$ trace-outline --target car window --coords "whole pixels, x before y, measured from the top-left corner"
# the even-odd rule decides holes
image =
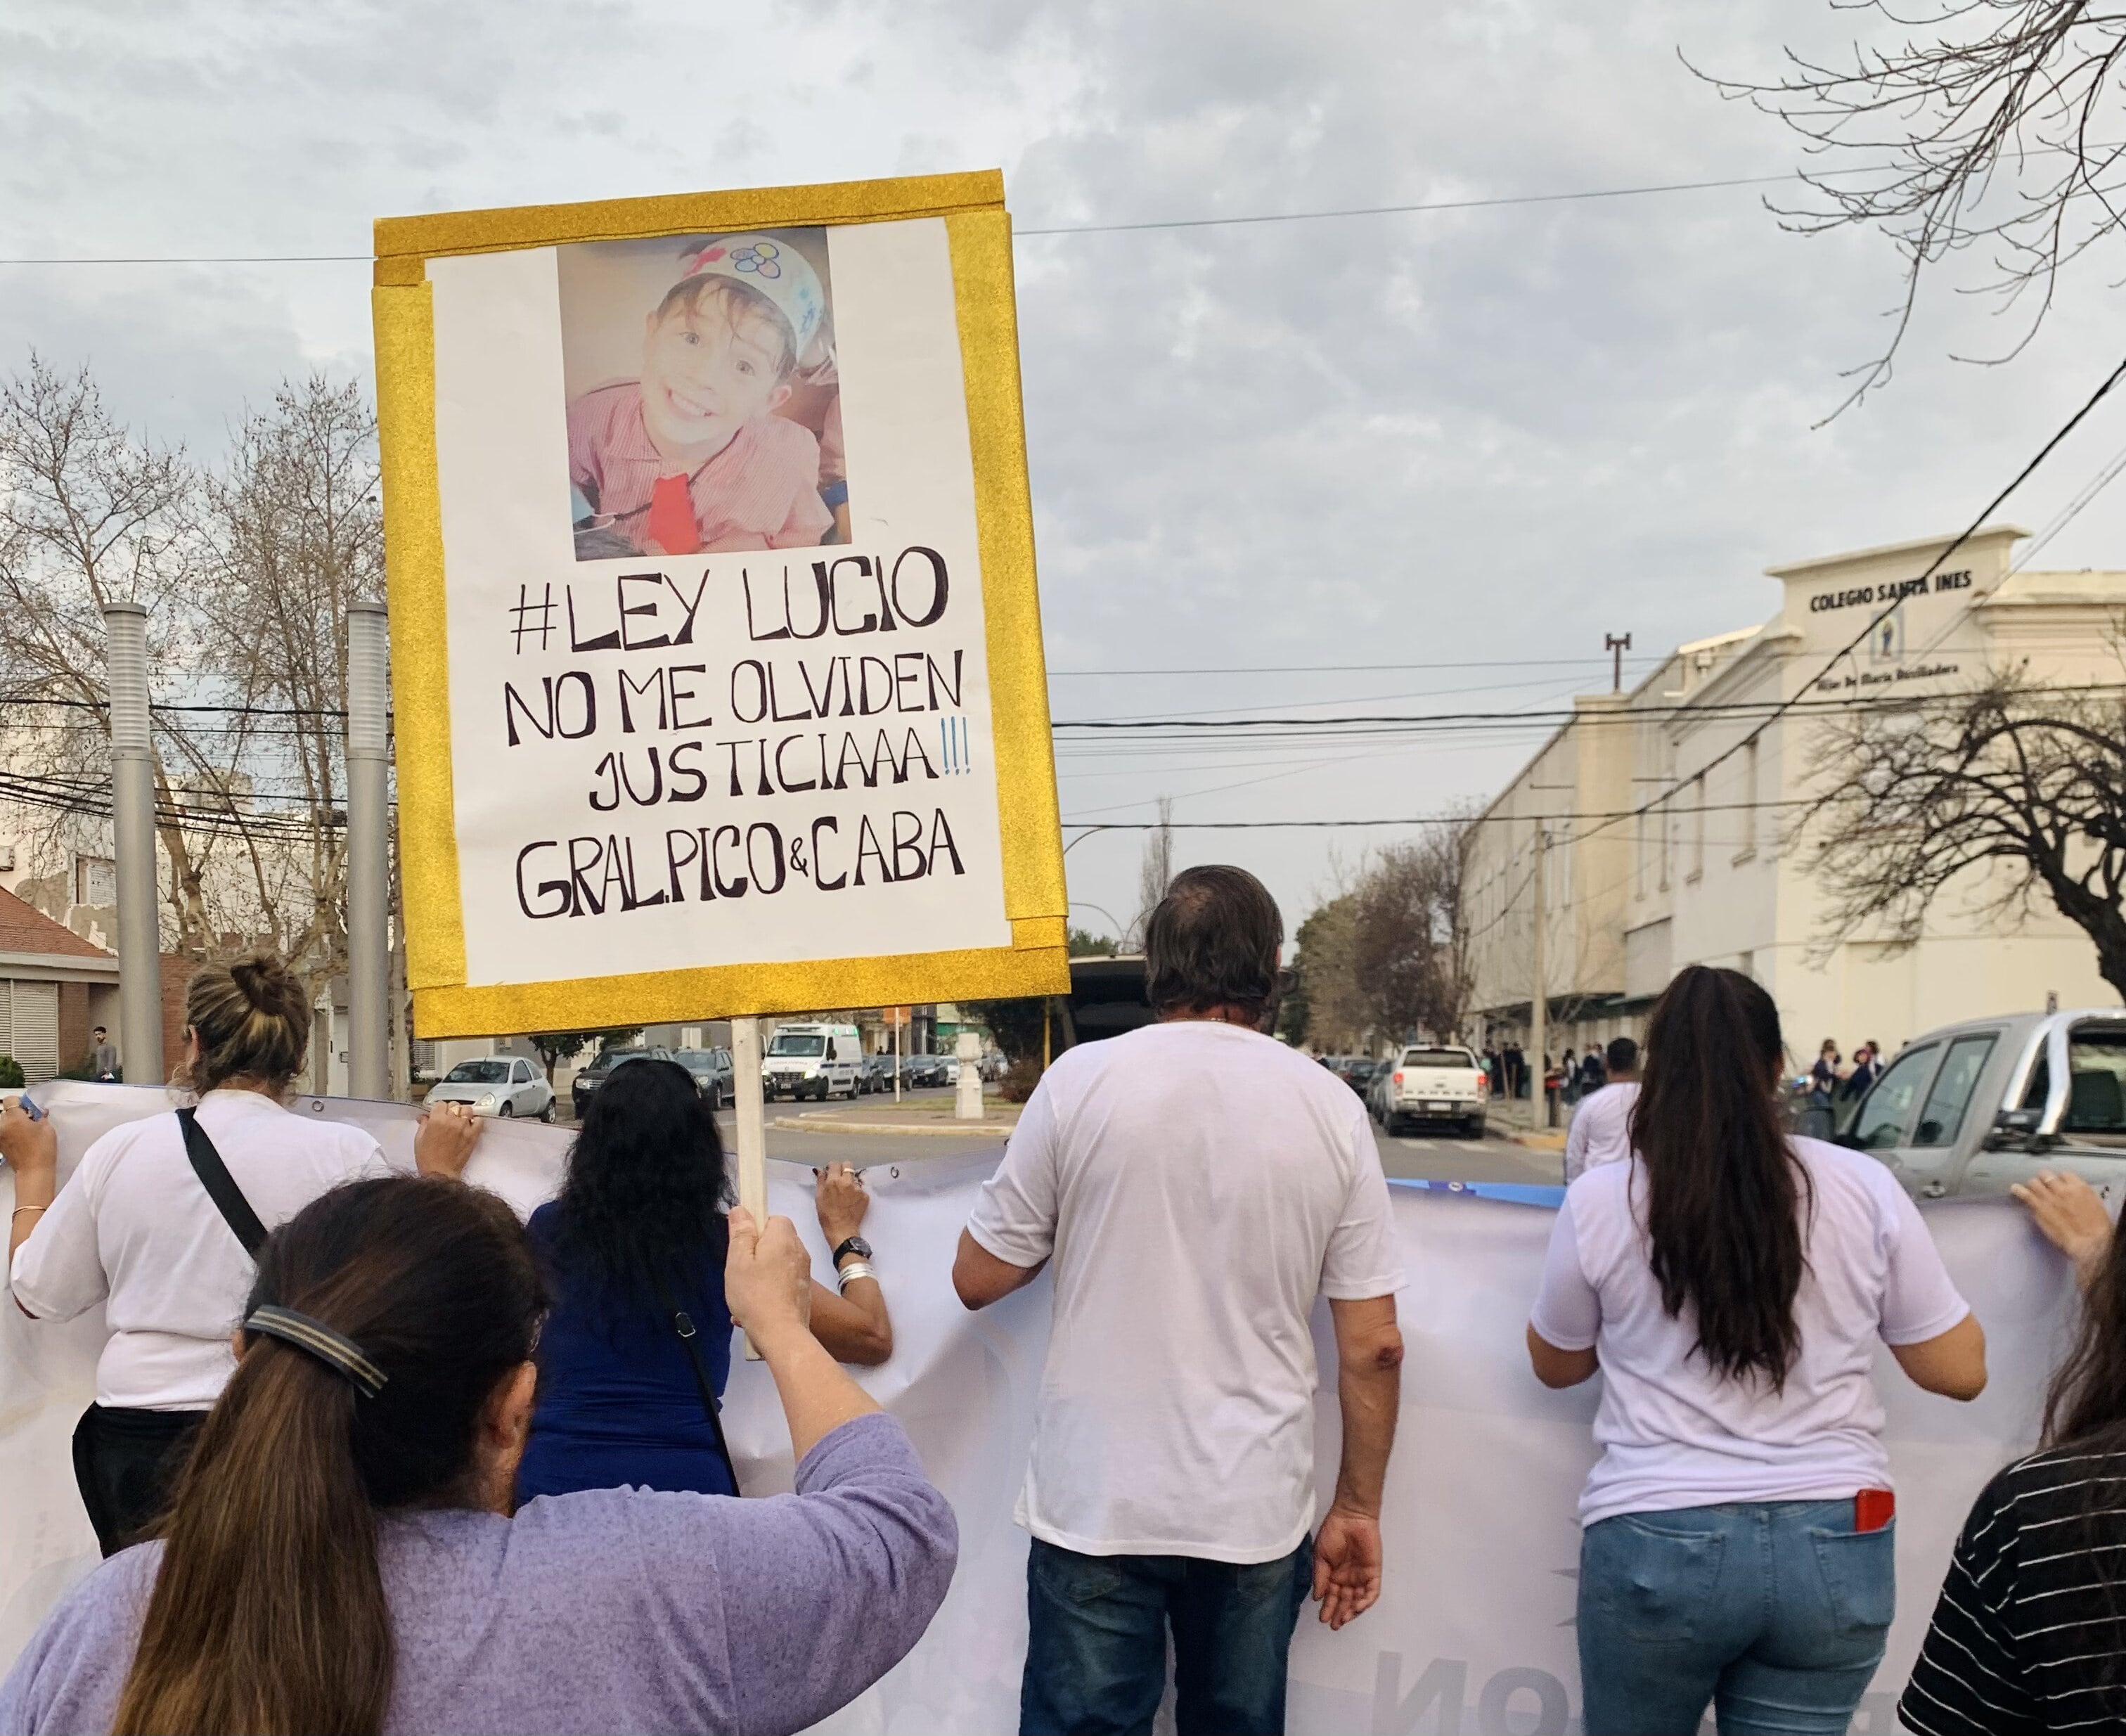
[[[443,1083],[473,1083],[490,1084],[503,1082],[507,1076],[507,1062],[494,1060],[477,1060],[461,1062],[451,1068]]]
[[[825,1040],[822,1034],[778,1033],[772,1039],[768,1052],[772,1056],[817,1057],[824,1053]]]
[[[1920,1093],[1940,1055],[1937,1045],[1930,1044],[1899,1056],[1871,1089],[1855,1119],[1850,1138],[1860,1149],[1874,1150],[1902,1144]]]
[[[1953,1145],[1958,1138],[1977,1080],[1996,1043],[1998,1034],[1989,1033],[1957,1038],[1949,1045],[1944,1062],[1928,1092],[1912,1142],[1919,1147],[1935,1147]]]
[[[1465,1051],[1457,1048],[1411,1048],[1404,1051],[1401,1063],[1404,1067],[1472,1068],[1475,1066],[1474,1059]]]
[[[2126,1029],[2083,1026],[2072,1030],[2069,1037],[2070,1095],[2061,1131],[2076,1135],[2126,1135]]]

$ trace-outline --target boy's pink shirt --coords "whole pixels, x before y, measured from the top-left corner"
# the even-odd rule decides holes
[[[751,421],[692,479],[691,494],[703,549],[715,551],[816,546],[833,523],[832,513],[819,497],[820,447],[810,430],[771,414]],[[600,514],[624,514],[613,527],[640,549],[647,530],[647,508],[656,479],[669,471],[645,427],[639,382],[629,381],[588,391],[569,403],[567,416],[571,480],[596,500]]]

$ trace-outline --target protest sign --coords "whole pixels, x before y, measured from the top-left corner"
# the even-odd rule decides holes
[[[376,332],[409,982],[423,1035],[583,1029],[850,1005],[1046,993],[1067,989],[1065,894],[1025,469],[1009,228],[999,175],[984,173],[383,220],[376,225]]]
[[[1441,1185],[1393,1185],[1393,1207],[1410,1280],[1399,1306],[1406,1348],[1398,1440],[1390,1464],[1383,1511],[1385,1589],[1377,1608],[1335,1635],[1304,1613],[1292,1647],[1288,1730],[1298,1736],[1567,1736],[1580,1727],[1574,1616],[1578,1493],[1594,1456],[1594,1386],[1553,1393],[1534,1382],[1522,1338],[1560,1190],[1517,1190],[1530,1204],[1481,1197]],[[851,1371],[903,1423],[958,1518],[961,1555],[951,1594],[923,1640],[881,1683],[818,1728],[837,1736],[1013,1729],[1024,1649],[1026,1535],[1011,1520],[1032,1430],[1050,1317],[1046,1279],[976,1315],[961,1308],[949,1280],[955,1243],[996,1152],[979,1151],[867,1171],[875,1203],[865,1229],[888,1262],[895,1354],[881,1368]],[[1921,1208],[1952,1276],[1987,1329],[1991,1384],[1964,1406],[1920,1393],[1882,1350],[1875,1370],[1897,1493],[1897,1612],[1887,1654],[1852,1728],[1860,1736],[1886,1736],[1969,1503],[1996,1469],[2033,1442],[2044,1381],[2065,1350],[2075,1303],[2071,1270],[2010,1201],[1944,1202]],[[26,1321],[9,1308],[0,1317],[0,1672],[4,1672],[56,1598],[95,1563],[95,1544],[74,1488],[67,1438],[93,1392],[101,1311],[68,1325]],[[738,1361],[732,1366],[724,1418],[743,1487],[755,1497],[790,1488],[794,1474],[786,1424],[768,1370]],[[491,1122],[467,1175],[527,1213],[557,1185],[568,1136],[556,1128]],[[71,1083],[45,1087],[68,1174],[90,1139],[118,1121],[168,1107],[161,1091]],[[413,1112],[399,1105],[302,1098],[297,1112],[353,1121],[376,1134],[394,1166],[411,1171]],[[1325,1507],[1339,1455],[1334,1348],[1324,1310],[1317,1323],[1316,1470]],[[801,1166],[772,1165],[769,1209],[793,1218],[822,1272],[829,1263]]]

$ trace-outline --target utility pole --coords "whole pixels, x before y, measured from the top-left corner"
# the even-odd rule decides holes
[[[348,1091],[356,1098],[381,1100],[390,1096],[389,985],[391,959],[389,933],[388,696],[388,633],[386,612],[380,603],[351,604],[347,617],[347,712],[345,747],[348,785]]]
[[[1620,636],[1605,634],[1604,646],[1613,655],[1613,692],[1620,693],[1622,690],[1621,674],[1621,660],[1623,654],[1632,648],[1632,635],[1628,631]]]
[[[119,1035],[122,1071],[129,1083],[160,1086],[166,1078],[163,1038],[154,777],[145,631],[148,611],[137,603],[113,603],[103,608],[107,638],[106,663],[111,754],[120,999]]]
[[[1547,1009],[1545,945],[1546,907],[1547,825],[1538,818],[1535,829],[1533,875],[1533,926],[1529,1067],[1532,1075],[1532,1115],[1535,1127],[1548,1126],[1548,1116],[1546,1085]]]
[[[758,1017],[734,1017],[730,1021],[739,1204],[749,1213],[757,1227],[765,1229],[768,1219],[765,1162],[765,1117],[761,1025]],[[746,1338],[744,1355],[749,1360],[759,1360],[759,1352]]]

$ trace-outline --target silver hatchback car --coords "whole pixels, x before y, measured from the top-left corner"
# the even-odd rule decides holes
[[[504,1118],[529,1118],[548,1123],[555,1119],[555,1094],[541,1071],[522,1057],[498,1056],[459,1062],[428,1094],[428,1103],[462,1102],[469,1105],[478,1113]]]

